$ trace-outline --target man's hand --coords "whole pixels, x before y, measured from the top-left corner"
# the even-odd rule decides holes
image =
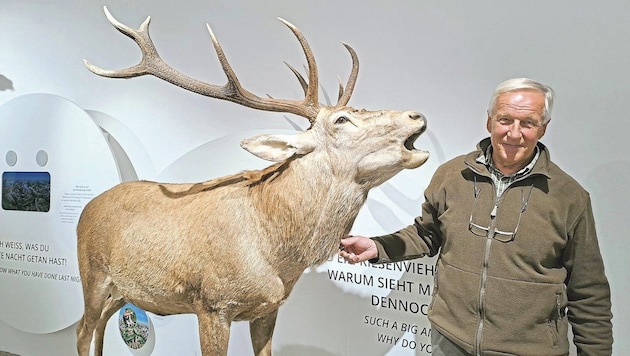
[[[351,236],[341,240],[341,243],[339,255],[347,261],[351,263],[356,263],[361,262],[378,257],[378,251],[374,241],[364,236]]]

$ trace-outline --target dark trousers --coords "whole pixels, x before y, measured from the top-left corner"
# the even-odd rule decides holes
[[[436,330],[437,329],[432,328],[431,332],[432,352],[431,351],[432,356],[473,356],[454,343],[449,340]]]

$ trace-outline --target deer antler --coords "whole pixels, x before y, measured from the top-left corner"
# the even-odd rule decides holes
[[[312,124],[315,120],[320,107],[318,100],[318,76],[316,63],[311,48],[302,33],[293,25],[284,19],[278,18],[291,30],[298,40],[306,57],[308,69],[308,83],[296,70],[289,66],[298,78],[305,92],[304,100],[275,99],[270,97],[264,98],[257,96],[243,88],[239,82],[211,28],[207,25],[215,50],[228,82],[222,86],[203,82],[188,76],[171,67],[160,57],[149,35],[150,16],[142,23],[137,31],[117,21],[104,6],[104,11],[108,20],[116,29],[136,42],[142,53],[142,58],[139,63],[126,69],[118,70],[106,70],[91,64],[86,59],[84,62],[88,69],[98,75],[111,78],[130,78],[145,75],[152,75],[187,90],[206,96],[229,101],[258,110],[291,113],[307,118]],[[350,98],[358,73],[358,59],[355,52],[348,45],[344,44],[352,56],[353,68],[344,93],[341,83],[338,105],[345,105]]]
[[[358,75],[359,66],[358,57],[355,51],[347,43],[342,43],[349,52],[351,56],[353,65],[352,66],[352,70],[347,82],[345,91],[340,81],[339,85],[339,92],[337,106],[346,106],[351,97]]]
[[[351,73],[348,79],[345,91],[342,83],[340,78],[339,81],[339,87],[338,100],[336,106],[338,107],[347,105],[348,102],[352,94],[358,75],[359,65],[358,61],[358,57],[355,51],[347,44],[343,43],[349,52],[351,56],[353,64]],[[306,95],[308,88],[308,83],[298,71],[288,63],[284,62],[290,70],[294,73],[303,89]]]

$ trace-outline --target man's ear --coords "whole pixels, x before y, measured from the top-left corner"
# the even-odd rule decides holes
[[[260,135],[245,139],[241,141],[241,147],[258,157],[267,160],[275,162],[280,162],[285,160],[296,154],[304,155],[313,151],[315,147],[315,143],[308,131],[293,135],[282,135],[278,134]]]
[[[550,118],[545,124],[544,123],[540,129],[539,134],[538,140],[539,139],[540,139],[545,135],[547,126],[551,120]]]
[[[492,133],[492,122],[493,124],[491,116],[488,113],[486,127],[487,127],[487,131],[490,133]]]

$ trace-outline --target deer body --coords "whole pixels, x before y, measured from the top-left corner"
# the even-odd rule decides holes
[[[195,298],[200,298],[210,310],[221,310],[235,320],[250,320],[266,314],[284,301],[299,276],[305,268],[322,262],[337,250],[341,237],[347,235],[353,219],[365,198],[365,193],[357,189],[349,195],[346,187],[326,185],[331,188],[333,204],[327,203],[328,193],[318,189],[297,200],[290,195],[291,185],[283,177],[277,182],[263,182],[252,187],[245,185],[221,187],[206,191],[186,193],[190,186],[165,184],[150,182],[132,182],[119,185],[95,199],[86,207],[82,221],[90,221],[89,225],[82,224],[79,229],[81,254],[90,255],[89,271],[100,268],[111,276],[112,284],[125,298],[142,308],[158,314],[188,313],[195,312]],[[93,251],[93,246],[115,242],[97,251]],[[183,195],[169,195],[183,190]]]
[[[381,184],[403,169],[417,168],[427,160],[428,153],[413,149],[412,143],[426,128],[425,117],[415,112],[357,110],[345,105],[351,94],[341,91],[338,106],[319,106],[313,86],[317,83],[314,59],[300,32],[289,24],[307,55],[310,71],[308,84],[298,75],[306,95],[305,101],[297,104],[291,101],[253,97],[241,88],[214,37],[213,41],[229,81],[225,93],[210,85],[211,96],[233,101],[258,109],[293,112],[308,118],[312,125],[308,130],[296,135],[261,135],[243,141],[241,145],[255,155],[278,163],[259,171],[248,171],[195,184],[172,184],[144,181],[123,183],[94,198],[84,209],[77,228],[79,267],[84,290],[85,312],[77,328],[77,348],[80,356],[87,356],[94,333],[96,355],[102,354],[105,324],[111,315],[128,301],[152,313],[163,315],[195,313],[198,319],[202,353],[206,355],[226,355],[230,323],[237,320],[249,320],[254,353],[259,356],[271,354],[271,340],[279,306],[286,300],[305,268],[319,264],[338,251],[340,240],[347,236],[371,188]],[[143,53],[147,55],[148,19],[139,33],[117,22],[105,10],[111,22],[124,33],[144,44]],[[91,70],[106,76],[135,76],[125,71],[105,72],[88,64]],[[353,73],[347,87],[353,88],[358,65],[353,51],[347,45],[353,57]],[[185,88],[177,74],[168,80]],[[151,74],[165,79],[162,70]]]

